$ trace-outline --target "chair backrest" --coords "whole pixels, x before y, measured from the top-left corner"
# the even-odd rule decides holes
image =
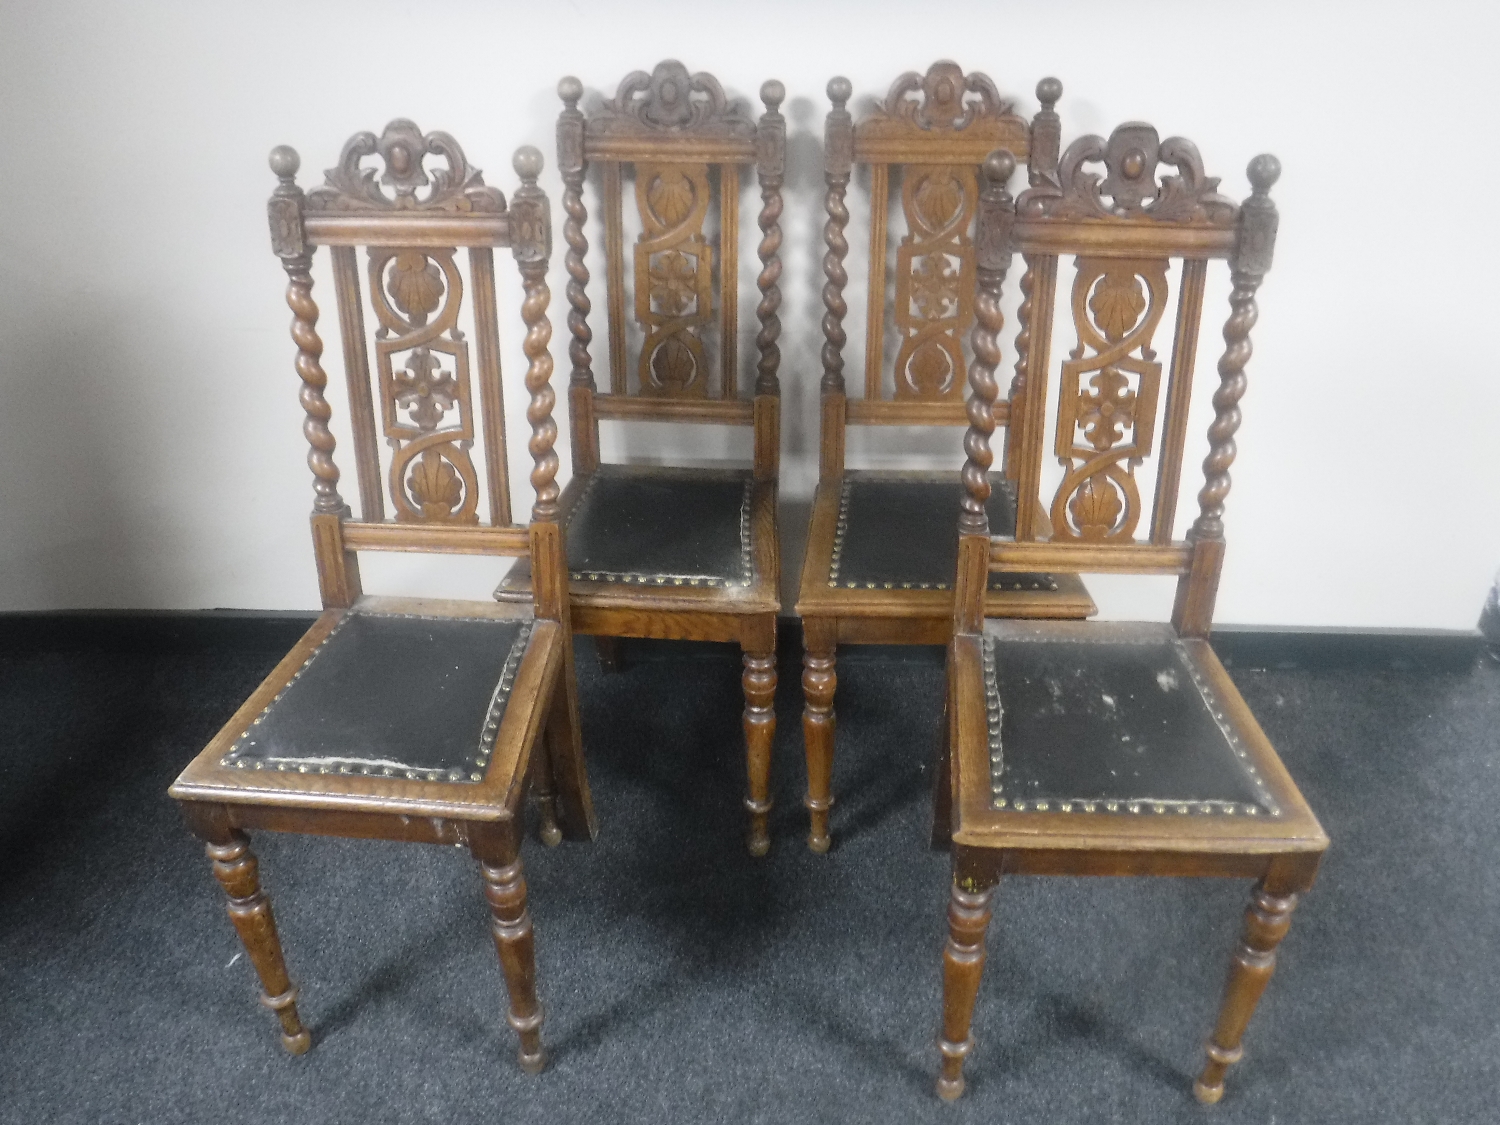
[[[1030,160],[1034,178],[1045,178],[1056,165],[1061,127],[1054,107],[1063,89],[1057,79],[1044,79],[1036,88],[1042,108],[1030,125],[1002,101],[992,81],[983,73],[964,74],[956,62],[938,61],[923,76],[911,71],[898,78],[879,107],[856,125],[846,107],[853,88],[846,78],[831,79],[826,90],[833,104],[825,126],[826,232],[820,477],[829,477],[843,470],[846,425],[963,425],[967,338],[974,322],[975,247],[972,235],[978,204],[980,164],[991,151],[1005,148],[1021,161]],[[844,199],[855,163],[870,166],[870,239],[864,397],[847,398],[843,361],[847,240],[844,231],[850,217]],[[894,169],[906,231],[894,253],[894,299],[888,310],[890,191]],[[887,379],[887,323],[893,323],[899,340]],[[997,407],[998,421],[1005,422],[1003,403]]]
[[[648,73],[636,70],[622,81],[614,98],[590,115],[578,108],[585,89],[577,78],[565,77],[557,87],[564,104],[557,129],[558,163],[564,183],[563,205],[571,344],[570,419],[575,472],[588,473],[599,465],[598,419],[605,418],[753,425],[757,479],[776,478],[779,432],[780,226],[785,156],[785,120],[777,110],[785,95],[781,82],[766,81],[759,92],[767,110],[756,123],[741,105],[729,102],[715,77],[667,59]],[[762,193],[757,358],[753,400],[740,398],[738,370],[738,235],[741,169],[754,164]],[[602,165],[610,389],[599,392],[592,367],[587,286],[584,180],[589,163]],[[633,365],[627,357],[625,219],[624,182],[633,179],[635,211],[642,229],[630,255],[631,314],[645,339]],[[718,378],[709,363],[704,335],[718,318]],[[717,210],[717,236],[705,222]]]
[[[558,498],[546,280],[551,237],[548,202],[537,183],[542,155],[530,146],[517,151],[513,166],[523,182],[508,204],[446,132],[423,133],[410,120],[396,119],[378,136],[367,131],[351,137],[323,184],[305,193],[296,183],[299,155],[286,145],[272,151],[270,164],[279,181],[268,204],[273,249],[288,274],[292,327],[315,495],[311,522],[324,606],[349,606],[360,593],[358,550],[533,555],[539,614],[557,619],[565,584],[557,520]],[[528,405],[535,498],[531,527],[513,525],[508,479],[493,249],[511,248],[522,277]],[[340,492],[317,324],[319,310],[312,297],[311,263],[317,246],[331,247],[361,514],[356,520]],[[468,273],[478,403],[472,388],[469,340],[458,325]],[[490,525],[479,522],[480,479],[470,450],[480,442]],[[369,303],[378,327],[367,335],[359,251],[363,246]],[[380,439],[390,448],[382,471]]]
[[[1268,193],[1281,171],[1274,156],[1257,156],[1248,167],[1253,194],[1240,206],[1217,192],[1218,180],[1205,175],[1196,146],[1179,136],[1162,141],[1150,124],[1126,123],[1107,138],[1086,135],[1063,153],[1056,181],[1032,185],[1013,204],[1004,188],[1015,160],[1000,152],[985,162],[976,311],[960,558],[961,630],[973,632],[981,618],[985,570],[1172,574],[1179,579],[1172,624],[1187,636],[1208,634],[1224,551],[1223,512],[1229,488],[1258,288],[1271,263],[1278,218]],[[1229,260],[1232,288],[1204,474],[1199,513],[1184,542],[1172,542],[1207,265],[1215,257]],[[1014,248],[1025,260],[1007,460],[1019,498],[1015,536],[990,540],[984,514],[998,361],[999,291]],[[1076,343],[1060,365],[1051,451],[1064,470],[1050,503],[1040,496],[1048,411],[1053,317],[1061,256],[1075,259],[1070,304]],[[1169,267],[1179,260],[1174,337],[1162,396],[1162,365],[1153,346],[1169,302]],[[1148,520],[1135,469],[1157,454],[1155,495]]]

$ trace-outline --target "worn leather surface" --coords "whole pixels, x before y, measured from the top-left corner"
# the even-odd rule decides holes
[[[492,749],[495,729],[507,703],[515,667],[524,651],[531,624],[523,620],[465,619],[349,612],[314,654],[310,661],[227,754],[223,764],[304,772],[370,774],[448,781],[476,781]]]
[[[844,587],[948,589],[954,581],[957,559],[957,521],[964,488],[955,473],[951,479],[845,477],[840,501],[842,541],[835,549],[836,574],[830,573],[830,584]],[[1012,535],[1015,528],[1015,502],[1010,482],[992,475],[992,493],[986,506],[992,535]],[[989,587],[993,590],[1056,590],[1056,582],[1044,574],[989,574]]]
[[[572,511],[567,526],[568,567],[574,580],[624,581],[637,580],[652,584],[681,584],[723,586],[749,585],[752,578],[748,520],[752,475],[749,470],[662,471],[658,473],[620,472],[604,465],[593,476]]]
[[[1156,813],[1150,802],[1172,802],[1162,812],[1264,815],[1276,807],[1248,760],[1237,753],[1238,740],[1214,718],[1222,709],[1206,684],[1195,683],[1190,655],[1165,631],[1155,639],[1138,642],[1025,641],[985,638],[986,665],[993,654],[993,681],[986,686],[990,702],[992,796],[1029,807],[1042,800],[1054,811],[1059,801],[1146,802],[1149,807],[1108,809],[1103,805],[1086,811]],[[995,741],[996,695],[999,703],[999,740]]]

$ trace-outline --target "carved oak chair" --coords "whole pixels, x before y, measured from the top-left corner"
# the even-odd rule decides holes
[[[856,125],[846,106],[853,87],[844,77],[830,80],[825,146],[826,204],[820,466],[797,607],[804,631],[803,722],[808,773],[809,847],[827,852],[835,730],[836,646],[841,643],[946,644],[950,635],[956,542],[950,532],[962,494],[957,472],[852,470],[844,465],[847,426],[963,426],[965,342],[974,321],[975,220],[980,162],[1001,146],[1025,159],[1030,152],[1034,177],[1056,165],[1061,125],[1054,109],[1062,84],[1050,77],[1037,86],[1042,108],[1030,125],[1010,110],[988,77],[940,60],[923,75],[911,71],[896,79],[882,105]],[[847,188],[855,164],[869,165],[871,181],[869,294],[863,398],[847,395],[844,374]],[[986,614],[1011,617],[1086,617],[1094,605],[1076,575],[994,574],[986,598]],[[907,228],[895,251],[894,297],[887,317],[888,223],[893,179]],[[1014,527],[1016,494],[1009,481],[998,480],[988,502],[990,518],[999,531]],[[1005,401],[992,407],[997,424],[1008,421]],[[893,359],[885,337],[893,322],[896,341]]]
[[[323,185],[305,194],[294,181],[300,158],[288,146],[274,149],[269,162],[279,181],[268,205],[273,248],[286,270],[315,498],[311,522],[324,614],[170,788],[192,830],[205,842],[215,875],[229,895],[229,913],[264,987],[262,1002],[280,1017],[283,1047],[297,1055],[310,1047],[246,831],[260,829],[467,846],[479,863],[525,1071],[544,1066],[531,925],[519,848],[528,780],[537,787],[545,840],[593,838],[595,823],[579,740],[556,473],[546,272],[550,250],[549,204],[536,183],[542,154],[528,146],[514,157],[522,184],[510,201],[483,180],[451,136],[397,119],[380,135],[354,135]],[[537,578],[534,605],[365,596],[356,554],[363,549],[528,556]],[[535,502],[529,527],[512,523],[506,464],[493,248],[512,249],[522,278]],[[331,247],[363,518],[356,520],[339,492],[311,273],[314,250]],[[457,326],[467,272],[471,289],[477,398],[470,375],[470,344]],[[374,399],[360,277],[360,246],[374,315]],[[477,437],[483,446],[484,484],[469,452]],[[383,471],[377,435],[378,430],[390,448]],[[480,521],[480,494],[487,495],[488,522]],[[447,167],[424,168],[428,155]]]
[[[624,78],[615,98],[588,116],[579,108],[584,86],[572,76],[559,82],[558,160],[562,176],[572,366],[569,394],[574,476],[561,497],[562,518],[567,527],[573,627],[601,639],[601,654],[612,664],[612,637],[735,641],[743,648],[744,731],[747,744],[749,851],[767,853],[771,749],[774,740],[775,628],[779,605],[779,553],[775,515],[779,450],[780,227],[785,141],[782,83],[768,80],[760,91],[766,110],[757,123],[727,98],[716,78],[669,60]],[[601,464],[599,419],[664,421],[753,427],[753,468],[705,468]],[[753,164],[761,186],[758,365],[751,399],[740,397],[738,366],[738,222],[742,168]],[[592,368],[583,184],[590,162],[603,166],[609,390],[599,391]],[[641,232],[626,260],[625,183],[630,179]],[[525,597],[530,574],[522,561],[501,584],[497,598]],[[634,322],[627,325],[627,274]]]
[[[1209,645],[1208,636],[1225,547],[1223,519],[1258,288],[1271,263],[1278,216],[1268,193],[1281,169],[1273,156],[1259,156],[1248,165],[1253,194],[1240,206],[1218,194],[1192,143],[1131,122],[1105,138],[1083,136],[1064,153],[1056,180],[1029,188],[1013,206],[1003,187],[1015,164],[1007,152],[987,160],[982,225],[954,621],[948,664],[947,739],[938,774],[934,843],[951,846],[953,876],[945,957],[939,1095],[960,1095],[993,892],[1002,874],[1225,876],[1258,879],[1195,1095],[1206,1104],[1220,1100],[1226,1068],[1240,1058],[1242,1034],[1269,978],[1298,897],[1310,888],[1328,839]],[[1013,461],[1021,495],[1035,495],[1047,446],[1042,424],[1049,395],[1051,324],[1061,256],[1075,258],[1070,306],[1077,343],[1060,366],[1052,451],[1065,470],[1045,521],[1021,509],[1014,534],[991,539],[986,507],[1002,284],[1013,246],[1024,255],[1031,296],[1018,343],[1027,418]],[[1171,625],[984,620],[983,593],[987,573],[1039,570],[1171,574],[1179,580]],[[1210,259],[1228,258],[1232,289],[1198,514],[1183,542],[1172,538],[1205,277]],[[1178,260],[1176,325],[1164,396],[1154,340],[1168,304],[1172,261]],[[1146,524],[1136,470],[1153,454],[1161,435],[1154,503]]]

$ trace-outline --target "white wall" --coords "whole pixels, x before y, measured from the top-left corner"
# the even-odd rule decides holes
[[[609,93],[625,73],[671,55],[716,74],[733,94],[752,99],[766,76],[785,81],[791,134],[784,274],[784,493],[806,496],[815,477],[822,121],[827,78],[845,73],[859,95],[880,94],[897,74],[945,56],[989,73],[1027,115],[1038,77],[1062,77],[1064,140],[1135,117],[1194,139],[1230,195],[1244,196],[1247,159],[1274,150],[1286,171],[1275,193],[1283,218],[1275,268],[1264,286],[1228,521],[1230,548],[1218,619],[1232,622],[1470,628],[1500,559],[1500,374],[1492,325],[1497,304],[1496,119],[1500,80],[1491,55],[1500,23],[1489,5],[1132,4],[979,4],[933,9],[907,3],[612,4],[589,0],[521,5],[472,0],[224,5],[154,1],[125,5],[0,2],[0,199],[0,607],[313,607],[317,599],[305,520],[310,501],[279,265],[269,252],[263,203],[273,183],[264,158],[276,142],[296,145],[310,187],[350,133],[402,116],[455,135],[491,182],[512,191],[511,151],[531,142],[548,154],[547,190],[560,189],[552,164],[557,78],[568,72]],[[859,371],[859,299],[850,315],[850,370]],[[497,563],[480,559],[468,572],[476,591],[493,580]],[[1110,609],[1133,608],[1115,582],[1097,583]],[[518,334],[508,322],[506,360],[516,369]],[[1204,364],[1216,355],[1218,332],[1206,325]],[[336,320],[325,298],[325,339],[337,342]],[[1224,314],[1223,286],[1209,295],[1214,322]],[[743,255],[753,268],[754,229],[746,222]],[[563,283],[559,254],[552,273],[557,312]],[[553,355],[566,360],[560,312]],[[753,290],[740,321],[753,332]]]

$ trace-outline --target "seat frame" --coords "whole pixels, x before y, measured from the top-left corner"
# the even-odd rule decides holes
[[[1012,200],[1004,187],[1015,165],[1010,153],[998,152],[986,160],[977,309],[955,603],[954,636],[949,648],[943,740],[935,773],[933,844],[953,851],[937,1093],[947,1100],[961,1095],[993,893],[1002,876],[1020,874],[1217,876],[1257,879],[1195,1094],[1205,1104],[1221,1099],[1225,1071],[1242,1056],[1241,1037],[1271,974],[1294,907],[1313,882],[1328,839],[1207,641],[1224,553],[1223,519],[1258,288],[1271,263],[1278,216],[1268,194],[1281,169],[1274,157],[1258,156],[1248,167],[1253,194],[1239,207],[1215,193],[1190,143],[1173,137],[1157,146],[1151,127],[1131,122],[1109,138],[1082,137],[1063,156],[1061,177]],[[984,582],[991,571],[1038,568],[1169,574],[1179,579],[1171,623],[1194,668],[1218,696],[1226,722],[1275,800],[1271,816],[1167,815],[1166,809],[1111,812],[994,808],[982,652]],[[1059,253],[1129,261],[1131,270],[1156,259],[1182,256],[1186,262],[1155,509],[1148,543],[1133,538],[1135,516],[1087,536],[1058,534],[1054,523],[1019,521],[1016,537],[991,539],[985,516],[992,423],[988,406],[998,395],[1000,291],[1014,248],[1026,255],[1028,298],[1018,339],[1021,407],[1033,418],[1009,452],[1019,485],[1035,496],[1041,461],[1051,309]],[[1228,257],[1233,285],[1198,514],[1184,542],[1170,543],[1206,260]],[[1109,627],[1061,622],[1026,626],[1076,639]],[[1115,191],[1112,209],[1100,200],[1100,177],[1080,171],[1089,162],[1103,162]],[[1153,172],[1158,154],[1181,174],[1159,187]],[[1134,453],[1149,454],[1149,440],[1132,431]],[[1026,350],[1027,329],[1037,329],[1038,345]],[[1058,505],[1079,485],[1065,479]],[[1121,451],[1119,433],[1104,455]]]
[[[324,186],[307,195],[296,184],[299,156],[285,145],[272,151],[270,164],[279,181],[268,207],[273,249],[285,268],[315,496],[311,522],[324,613],[170,788],[229,898],[228,911],[263,986],[262,1003],[279,1017],[284,1049],[299,1055],[311,1047],[247,832],[262,830],[465,846],[478,859],[523,1069],[534,1074],[545,1066],[530,914],[520,851],[528,786],[536,787],[544,842],[593,839],[596,825],[581,749],[558,504],[546,275],[551,243],[547,199],[536,183],[543,161],[535,148],[521,148],[513,162],[522,182],[508,206],[446,133],[422,134],[411,122],[398,118],[381,135],[357,133]],[[297,676],[306,661],[351,608],[393,613],[533,620],[531,636],[519,665],[483,779],[474,783],[370,775],[233,768],[222,762],[231,745]],[[390,476],[398,520],[385,519],[356,255],[358,246],[372,247],[371,281],[411,319],[375,306],[391,336],[377,336],[380,348],[443,351],[453,363],[455,426],[405,426],[392,389],[381,383],[388,437],[401,439]],[[529,556],[540,576],[531,604],[365,597],[356,558],[359,549]],[[511,248],[522,278],[535,502],[529,526],[511,524],[506,475],[492,249]],[[339,492],[311,273],[313,252],[332,246],[364,520],[356,520]],[[469,249],[491,525],[481,526],[476,509],[479,480],[466,451],[475,436],[464,337],[437,335],[456,316],[463,290],[456,272],[445,286],[435,281],[462,247]],[[406,466],[429,453],[442,459],[465,484],[446,499],[412,491]],[[411,252],[419,289],[387,290],[386,265],[395,254]],[[428,154],[448,159],[447,177],[429,180],[421,165]],[[449,298],[434,322],[421,310],[434,289]],[[379,154],[385,176],[360,168],[361,159]],[[432,182],[424,199],[415,190]]]
[[[564,105],[557,127],[558,162],[564,185],[562,200],[570,344],[569,415],[573,474],[561,501],[566,514],[600,463],[599,419],[672,421],[752,427],[754,444],[751,530],[754,579],[750,586],[685,587],[573,579],[569,586],[572,627],[595,637],[606,669],[619,667],[615,637],[733,642],[742,647],[748,850],[757,857],[769,851],[770,773],[775,731],[776,625],[780,607],[780,554],[776,517],[780,413],[779,363],[782,187],[785,173],[785,119],[778,109],[786,93],[780,81],[766,81],[759,92],[766,109],[756,122],[728,100],[714,77],[665,59],[650,73],[635,71],[622,80],[615,99],[588,116],[578,107],[585,90],[578,78],[566,77],[557,86]],[[719,398],[707,395],[705,370],[695,388],[632,394],[627,372],[625,278],[622,208],[623,164],[660,170],[687,169],[697,191],[710,191],[706,168],[717,165],[720,173],[721,333]],[[761,191],[758,362],[751,401],[735,394],[738,344],[738,213],[740,168],[753,164]],[[610,372],[608,392],[597,386],[592,364],[584,180],[591,163],[603,166]],[[529,580],[524,566],[517,566],[497,590],[497,598],[524,598]],[[634,313],[647,329],[670,335],[687,331],[643,316],[639,290]],[[696,292],[699,304],[713,297],[705,274]]]
[[[981,161],[996,147],[1006,147],[1043,177],[1057,162],[1061,123],[1054,107],[1063,90],[1059,80],[1046,78],[1036,87],[1041,108],[1030,123],[1010,111],[984,73],[963,74],[955,62],[938,61],[923,76],[911,71],[895,80],[883,104],[857,125],[847,107],[853,84],[837,76],[826,87],[832,106],[825,124],[824,333],[820,395],[820,461],[796,608],[803,627],[803,728],[808,778],[804,804],[809,814],[808,846],[817,853],[828,852],[836,726],[837,646],[841,644],[947,644],[952,634],[953,593],[950,584],[943,589],[850,589],[829,583],[830,564],[839,532],[840,500],[844,480],[846,428],[850,425],[964,426],[963,367],[950,393],[884,395],[884,340],[889,182],[891,165],[913,174],[959,168],[961,177],[977,176]],[[844,373],[844,332],[848,209],[844,200],[855,164],[868,164],[872,173],[871,276],[863,398],[848,397]],[[1054,591],[988,590],[984,612],[995,617],[1083,618],[1097,609],[1077,575],[1058,575]],[[973,317],[963,301],[942,337],[958,345]],[[897,277],[896,303],[910,300],[910,271]],[[1007,424],[1010,404],[1002,400],[991,405],[996,424]],[[949,246],[936,239],[939,249],[972,259],[973,247]],[[966,237],[971,219],[966,215],[958,220]],[[911,247],[922,242],[912,221]]]

